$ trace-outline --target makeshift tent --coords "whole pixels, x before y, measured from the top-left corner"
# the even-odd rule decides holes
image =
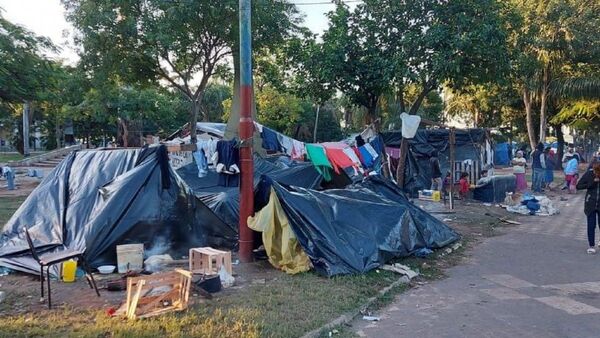
[[[508,192],[515,192],[516,184],[516,179],[514,175],[500,175],[496,176],[481,179],[478,185],[473,191],[473,199],[488,203],[498,203],[504,201]]]
[[[494,163],[495,165],[499,165],[506,166],[510,164],[511,157],[512,157],[510,153],[510,144],[505,142],[506,143],[500,143],[496,144],[494,154]]]
[[[303,250],[296,237],[283,210],[275,192],[271,189],[269,203],[261,210],[257,212],[255,216],[248,219],[248,226],[252,229],[262,233],[262,241],[271,264],[277,268],[282,270],[290,274],[294,274],[310,270],[311,266],[310,260]]]
[[[438,151],[442,173],[450,172],[450,129],[419,129],[415,137],[409,140],[409,150],[404,175],[404,190],[412,196],[418,196],[418,190],[429,189],[431,185],[431,170],[429,160],[434,151]],[[493,154],[491,147],[492,141],[485,129],[474,129],[462,130],[456,129],[455,134],[455,182],[459,179],[461,171],[467,171],[472,185],[480,178],[480,171],[483,166],[492,162],[490,158]],[[388,131],[381,134],[385,145],[389,149],[400,148],[402,137],[401,131]],[[392,173],[396,172],[395,167],[392,167]],[[395,164],[399,163],[396,159]]]
[[[47,252],[55,252],[65,248],[85,251],[86,258],[94,266],[116,262],[115,245],[131,243],[144,243],[147,249],[179,255],[185,254],[190,247],[206,246],[229,247],[237,241],[237,228],[232,228],[192,195],[169,166],[165,146],[140,149],[110,149],[73,152],[52,171],[29,196],[4,227],[0,236],[0,265],[26,272],[36,273],[40,267],[30,256],[22,227],[28,227],[37,249]]]
[[[316,271],[325,276],[368,272],[392,258],[407,256],[422,248],[440,248],[459,239],[459,235],[446,225],[410,203],[402,193],[383,180],[369,177],[362,183],[356,184],[345,189],[336,189],[321,191],[290,186],[286,187],[274,182],[273,187],[299,243],[310,258]]]

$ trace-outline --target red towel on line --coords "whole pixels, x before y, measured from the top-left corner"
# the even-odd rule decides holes
[[[337,174],[340,174],[340,169],[351,167],[354,165],[353,161],[344,153],[343,149],[349,147],[346,144],[337,142],[327,142],[322,144],[325,149],[327,157],[333,166],[334,170]]]

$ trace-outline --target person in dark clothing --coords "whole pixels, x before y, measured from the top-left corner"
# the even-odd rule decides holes
[[[555,166],[554,153],[553,153],[551,148],[547,146],[544,150],[545,160],[545,165],[546,165],[544,177],[544,187],[549,190],[551,190],[551,186],[550,186],[554,179],[554,175],[553,171]]]
[[[545,171],[546,165],[545,163],[544,146],[541,142],[537,146],[535,151],[531,154],[532,162],[533,173],[532,180],[532,189],[534,193],[541,193],[544,181]]]
[[[586,172],[577,183],[577,190],[587,190],[584,207],[584,212],[587,217],[587,225],[588,241],[589,247],[587,251],[588,253],[592,254],[596,253],[595,244],[595,230],[596,226],[600,226],[600,161],[593,164],[592,169],[587,171]]]
[[[441,178],[442,176],[438,155],[438,151],[434,150],[431,155],[430,160],[430,165],[432,177],[432,181],[431,190],[441,191],[442,187],[442,182]]]

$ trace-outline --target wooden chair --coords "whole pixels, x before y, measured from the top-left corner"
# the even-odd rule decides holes
[[[86,273],[86,277],[88,281],[89,286],[94,289],[99,298],[100,294],[98,290],[89,266],[86,261],[83,255],[83,251],[73,250],[68,250],[68,249],[54,253],[38,255],[34,246],[33,241],[29,233],[27,228],[25,228],[25,233],[31,254],[40,266],[41,297],[44,298],[44,266],[46,269],[46,276],[48,291],[48,307],[50,310],[51,306],[50,269],[53,265],[61,263],[68,260],[76,258],[81,264]]]

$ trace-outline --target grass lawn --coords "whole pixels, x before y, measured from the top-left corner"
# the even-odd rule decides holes
[[[26,198],[26,196],[20,196],[18,197],[0,197],[0,226],[3,226],[10,218],[14,212],[22,203]]]
[[[23,157],[21,154],[17,153],[0,153],[0,163],[6,163],[10,161],[15,161],[23,159]]]
[[[373,271],[365,275],[347,276],[328,279],[312,273],[306,273],[294,276],[279,273],[277,278],[260,285],[252,284],[237,290],[219,294],[213,300],[206,300],[193,306],[185,312],[170,314],[143,320],[129,321],[118,318],[111,318],[104,314],[105,309],[85,310],[59,309],[13,316],[9,315],[0,317],[0,337],[259,337],[298,337],[307,332],[323,325],[341,314],[357,308],[381,289],[396,280],[399,276],[383,271]]]

